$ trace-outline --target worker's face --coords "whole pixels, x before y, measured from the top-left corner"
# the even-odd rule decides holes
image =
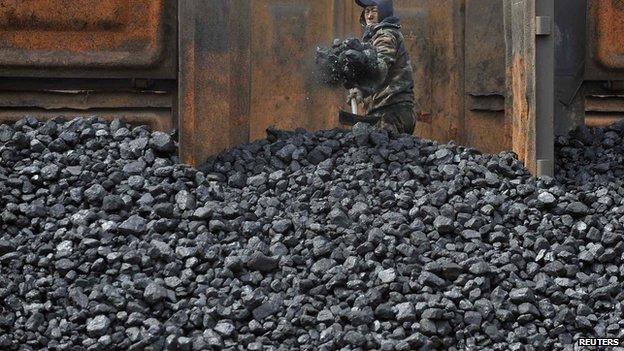
[[[378,19],[378,15],[377,6],[369,6],[365,8],[364,12],[366,23],[367,25],[371,25],[379,23]]]

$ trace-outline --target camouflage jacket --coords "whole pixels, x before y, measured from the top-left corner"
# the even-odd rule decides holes
[[[401,103],[409,103],[414,104],[415,99],[414,94],[414,87],[413,70],[403,35],[400,31],[400,26],[396,17],[386,20],[368,29],[364,36],[363,41],[372,43],[377,50],[377,54],[380,78],[377,85],[371,88],[360,87],[364,96],[364,107],[367,114],[381,108]]]

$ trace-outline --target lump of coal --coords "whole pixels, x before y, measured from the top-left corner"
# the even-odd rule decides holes
[[[355,87],[368,86],[378,76],[378,69],[377,52],[374,46],[369,43],[364,43],[356,38],[349,38],[344,40],[340,40],[336,39],[331,47],[318,47],[316,53],[316,62],[320,72],[320,76],[323,82],[331,86],[336,86],[343,85],[348,88]]]

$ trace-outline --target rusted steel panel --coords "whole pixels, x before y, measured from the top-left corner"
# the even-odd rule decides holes
[[[536,157],[536,112],[535,108],[536,104],[535,90],[536,86],[535,75],[535,0],[505,0],[504,5],[506,24],[506,33],[510,36],[506,37],[507,57],[507,75],[506,88],[509,101],[507,115],[512,122],[512,149],[524,163],[527,168],[534,174],[537,170]]]
[[[248,141],[249,131],[250,60],[249,45],[251,16],[250,11],[251,3],[247,0],[217,0],[208,2],[203,0],[180,0],[179,5],[179,59],[180,65],[178,87],[178,101],[181,161],[190,164],[200,164],[209,156],[225,149]]]
[[[555,0],[555,13],[556,13],[554,34],[556,39],[556,81],[557,79],[556,89],[557,99],[563,103],[568,104],[572,101],[584,79],[587,48],[587,0]]]
[[[606,116],[602,114],[592,113],[588,113],[586,116],[585,124],[590,127],[605,127],[610,125],[614,123],[620,123],[624,121],[624,113],[613,115],[611,114]]]
[[[624,79],[624,1],[620,0],[589,0],[589,34],[588,47],[589,59],[587,62],[587,72],[586,79],[591,80],[609,80]]]
[[[417,116],[419,116],[420,122],[431,123],[432,100],[431,98],[433,75],[431,71],[432,67],[433,56],[430,38],[433,32],[429,19],[430,17],[430,12],[425,1],[395,1],[395,11],[397,15],[401,20],[402,28],[407,48],[410,53],[410,57],[414,72],[415,89],[414,90],[416,101],[415,107]]]
[[[624,114],[624,95],[590,95],[586,97],[586,104],[585,104],[587,112],[610,113]]]
[[[504,111],[505,93],[505,43],[503,3],[499,0],[466,0],[465,25],[466,40],[465,47],[465,93],[467,98],[463,141],[467,144],[486,152],[495,153],[511,149],[511,121],[506,119]]]
[[[624,3],[620,0],[597,0],[592,2],[592,6],[595,6],[596,16],[596,37],[594,38],[597,42],[596,49],[596,60],[609,69],[615,69],[620,70],[624,69]]]
[[[0,90],[17,91],[29,91],[68,90],[81,90],[117,92],[142,90],[151,91],[159,91],[172,92],[176,90],[176,82],[172,80],[151,80],[148,89],[139,89],[135,88],[135,79],[96,79],[68,78],[60,79],[56,78],[4,77],[0,81]]]
[[[155,130],[173,131],[172,112],[173,93],[169,92],[134,93],[126,92],[74,91],[8,91],[0,90],[0,123],[12,123],[27,115],[43,120],[60,116],[66,118],[97,116],[109,120],[116,118],[124,120],[132,124],[144,124]]]
[[[555,110],[554,131],[554,135],[566,135],[573,129],[580,125],[584,124],[586,115],[585,106],[586,99],[585,96],[585,88],[582,84],[570,102],[563,104],[560,100],[556,100]],[[560,81],[556,81],[557,83],[556,88]]]
[[[101,1],[97,0],[76,0],[69,2],[62,0],[1,0],[0,5],[0,41],[2,45],[0,52],[0,64],[8,66],[50,66],[73,67],[87,66],[132,67],[153,65],[162,55],[163,17],[164,0],[134,0],[130,1],[114,0]]]
[[[482,95],[470,94],[467,103],[467,109],[473,112],[505,112],[505,97],[501,95],[497,94],[488,94]],[[480,132],[483,134],[487,134],[488,130],[478,130],[474,132]],[[507,144],[507,140],[503,140],[500,145],[501,148],[506,142]],[[504,114],[502,117],[504,118]]]
[[[445,1],[433,0],[395,0],[395,9],[404,24],[402,31],[409,36],[408,44],[415,71],[417,105],[416,109],[418,120],[415,133],[420,137],[445,142],[452,140],[461,142],[463,133],[463,82],[464,78],[463,55],[464,51],[463,30],[463,0],[449,0]]]
[[[359,21],[361,14],[361,8],[350,1],[337,1],[333,1],[333,14],[334,21],[333,34],[336,38],[361,37],[363,28]]]
[[[184,0],[179,3],[180,32],[179,47],[180,57],[179,100],[178,104],[181,141],[180,151],[184,163],[199,164],[211,155],[249,140],[266,137],[265,129],[272,125],[286,129],[305,128],[311,130],[338,127],[337,108],[344,103],[346,92],[340,89],[331,91],[317,80],[314,74],[314,50],[319,43],[327,44],[337,37],[359,35],[360,28],[356,21],[357,12],[354,4],[340,0],[319,2],[297,1],[272,1],[222,0],[210,2],[195,0]],[[212,18],[205,18],[208,12],[213,14]],[[254,38],[252,43],[251,38],[252,28]]]
[[[585,70],[587,59],[587,0],[555,0],[555,53],[556,57],[555,78],[555,135],[567,135],[571,129],[583,123],[584,115],[582,86],[585,79]]]
[[[72,0],[0,0],[0,75],[14,76],[29,72],[28,76],[98,76],[88,72],[98,71],[100,77],[108,72],[112,77],[121,70],[127,77],[131,72],[140,71],[144,76],[148,71],[160,78],[175,78],[175,14],[170,11],[175,8],[176,0]]]
[[[273,125],[282,129],[294,129],[300,127],[309,130],[327,129],[340,126],[337,119],[338,107],[345,105],[346,92],[342,89],[332,91],[322,84],[315,75],[314,52],[317,45],[321,43],[327,45],[335,38],[346,34],[339,32],[351,26],[336,25],[343,22],[342,18],[354,15],[336,12],[348,10],[349,7],[337,6],[337,2],[344,3],[344,0],[325,0],[319,1],[297,0],[284,1],[272,0],[257,0],[251,2],[253,16],[252,21],[251,60],[251,105],[250,136],[251,140],[266,137],[265,129]]]
[[[466,52],[465,56],[466,64],[466,90],[468,94],[492,94],[505,95],[505,47],[503,1],[497,0],[466,0],[466,11],[465,15],[466,29]]]
[[[0,91],[0,110],[8,108],[37,108],[49,110],[60,109],[87,110],[100,108],[101,109],[144,109],[148,108],[165,109],[171,109],[173,98],[171,93],[164,92],[144,93],[137,93],[85,91],[78,90],[74,91]]]

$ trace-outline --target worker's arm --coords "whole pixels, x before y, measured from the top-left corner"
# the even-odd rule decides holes
[[[380,30],[373,38],[369,48],[362,49],[356,48],[351,48],[343,51],[339,56],[337,61],[343,63],[343,71],[345,75],[345,88],[349,89],[354,88],[359,88],[362,92],[364,97],[373,95],[386,80],[390,68],[395,62],[398,49],[398,40],[390,31]]]
[[[373,45],[377,51],[377,72],[375,84],[380,85],[386,80],[389,68],[393,65],[396,60],[398,45],[396,37],[389,32],[384,31],[380,31],[379,35],[375,36],[373,39]]]
[[[396,37],[392,34],[386,31],[380,31],[373,39],[373,45],[376,50],[376,62],[375,69],[371,72],[371,76],[364,80],[360,86],[360,88],[364,96],[370,96],[385,82],[388,74],[389,68],[393,65],[396,60],[396,56],[398,48],[398,43]]]

